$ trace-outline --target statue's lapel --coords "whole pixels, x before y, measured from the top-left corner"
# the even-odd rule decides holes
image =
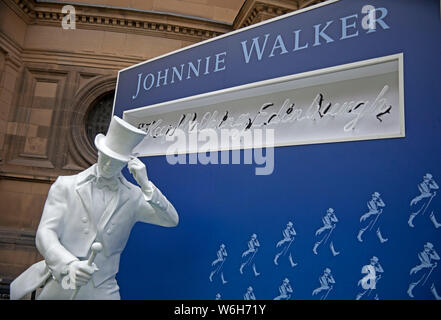
[[[75,190],[79,196],[87,214],[89,215],[89,218],[91,218],[91,215],[93,208],[91,184],[91,180],[81,184],[77,186]]]
[[[99,230],[103,230],[106,226],[112,216],[129,200],[130,196],[129,192],[123,192],[125,191],[124,186],[120,183],[119,182],[119,187],[117,192],[116,193],[116,194],[107,205],[105,210],[98,223],[98,226]]]
[[[94,207],[92,196],[92,182],[95,177],[97,164],[95,164],[87,169],[79,173],[78,176],[75,190],[80,198],[86,212],[89,217],[89,221],[94,221],[93,213]]]
[[[96,224],[97,229],[102,231],[105,227],[114,213],[118,211],[130,198],[130,184],[125,180],[123,176],[119,176],[118,189],[113,198],[109,202],[105,204],[105,209],[99,220]],[[93,174],[95,165],[79,174],[79,181],[75,190],[80,198],[85,210],[89,217],[90,221],[95,221],[93,214],[94,206],[92,196],[92,190]]]

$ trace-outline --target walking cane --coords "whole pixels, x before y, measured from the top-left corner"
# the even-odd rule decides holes
[[[326,300],[327,297],[329,293],[333,288],[332,285],[329,290],[328,288],[326,295],[320,300]]]
[[[381,275],[377,277],[375,281],[375,285],[379,283],[377,282],[381,279]],[[373,290],[371,287],[368,291],[368,295],[366,296],[370,296],[370,295]]]
[[[436,266],[435,264],[431,269],[427,276],[426,277],[422,285],[423,287],[424,285],[428,279],[433,270]]]
[[[333,226],[331,230],[328,234],[325,240],[324,241],[324,245],[326,243],[334,229],[335,229],[335,226]]]
[[[287,252],[290,246],[294,240],[294,237],[284,249],[282,252],[284,253],[282,255],[284,256]]]
[[[218,273],[221,269],[226,259],[224,258],[222,261],[222,262],[219,267],[215,270],[214,274]]]
[[[250,263],[253,259],[258,251],[258,249],[256,248],[249,260],[245,263],[247,264]]]
[[[422,213],[420,214],[423,215],[430,204],[430,203],[435,195],[436,195],[435,191],[434,193],[429,200],[425,206],[425,207]]]
[[[374,221],[369,230],[372,230],[373,227],[377,221],[379,217],[382,213],[382,209],[380,209],[380,211]]]
[[[225,259],[223,259],[220,266],[216,267],[216,269],[215,270],[211,272],[209,277],[210,281],[212,281],[212,277],[219,272],[219,271],[222,267],[224,262],[225,262]],[[219,262],[219,260],[215,260],[212,264],[213,266]]]
[[[253,259],[258,250],[256,248],[255,250],[248,260],[244,263],[241,265],[241,268],[245,267],[246,265],[250,263]]]
[[[96,256],[102,249],[102,244],[99,242],[94,242],[91,247],[92,252],[91,253],[88,259],[88,260],[87,264],[90,266],[92,265],[94,260]],[[71,297],[71,300],[75,300],[76,297],[79,291],[80,287],[76,287]]]

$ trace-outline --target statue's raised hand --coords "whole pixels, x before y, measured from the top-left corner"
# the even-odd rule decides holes
[[[148,183],[148,179],[146,167],[142,161],[135,157],[133,157],[128,163],[128,169],[129,171],[142,189],[148,189],[149,187]]]

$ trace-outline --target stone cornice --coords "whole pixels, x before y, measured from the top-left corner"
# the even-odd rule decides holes
[[[138,63],[144,61],[146,57],[126,57],[128,56],[121,57],[109,54],[109,55],[92,53],[77,53],[59,50],[51,50],[49,53],[47,50],[29,49],[23,50],[22,58],[23,62],[30,63],[39,63],[63,65],[85,67],[105,69],[115,70],[116,71]]]
[[[246,0],[236,17],[235,21],[233,23],[233,29],[238,29],[272,18],[294,11],[325,1],[326,0],[255,0]]]
[[[205,19],[200,19],[172,14],[130,10],[122,8],[97,6],[75,4],[76,28],[99,30],[105,30],[119,32],[129,32],[139,34],[143,34],[196,42],[217,36],[227,32],[232,31],[232,27],[226,24]],[[28,24],[33,24],[55,26],[61,27],[61,22],[64,16],[62,12],[63,3],[51,2],[37,2],[33,0],[4,0],[4,2]]]
[[[246,0],[237,15],[232,25],[217,21],[170,13],[117,7],[81,4],[74,3],[76,14],[76,27],[84,29],[101,30],[120,32],[125,32],[176,39],[195,42],[204,40],[281,15],[319,3],[326,0]],[[61,27],[61,22],[64,16],[61,10],[64,5],[69,4],[56,1],[14,0],[3,0],[10,8],[28,24],[48,25]]]
[[[300,4],[299,5],[298,9],[302,9],[319,3],[322,2],[327,1],[325,0],[305,0],[301,1],[296,1]]]
[[[58,176],[54,174],[53,176],[38,175],[22,173],[14,172],[7,172],[2,169],[1,171],[0,169],[0,179],[21,181],[28,182],[36,182],[52,184],[56,180]],[[79,169],[78,171],[73,173],[73,174],[78,173]]]
[[[233,24],[233,28],[236,29],[242,28],[262,21],[274,17],[279,16],[298,9],[298,1],[280,0],[246,0],[244,4],[240,10]]]

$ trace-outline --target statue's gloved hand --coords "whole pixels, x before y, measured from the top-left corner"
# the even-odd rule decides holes
[[[71,262],[69,265],[69,278],[71,286],[79,287],[80,286],[86,285],[87,283],[91,278],[94,272],[98,270],[97,266],[93,263],[92,265],[88,265],[88,261],[79,261],[78,260]]]
[[[141,189],[145,190],[149,190],[150,189],[148,177],[146,167],[142,161],[135,157],[133,157],[128,163],[128,169],[141,188]]]

